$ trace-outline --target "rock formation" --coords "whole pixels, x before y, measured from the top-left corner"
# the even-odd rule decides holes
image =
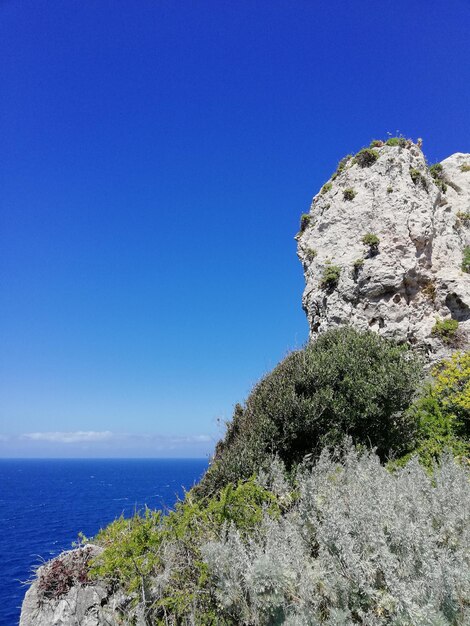
[[[20,626],[116,626],[131,623],[137,626],[144,626],[145,622],[142,617],[127,610],[126,615],[130,614],[134,621],[130,622],[128,618],[124,618],[124,609],[128,609],[130,599],[117,590],[110,589],[99,581],[89,579],[89,562],[92,557],[97,555],[102,549],[91,544],[81,548],[65,552],[38,569],[35,580],[27,592],[22,607]]]
[[[465,347],[470,326],[470,275],[465,270],[470,271],[470,229],[470,154],[456,153],[430,169],[418,144],[395,137],[387,143],[373,142],[372,147],[342,160],[337,171],[314,198],[309,213],[302,216],[301,231],[298,235],[298,255],[303,265],[306,284],[303,296],[303,306],[309,322],[311,338],[333,326],[349,323],[360,329],[372,329],[387,337],[416,346],[432,362],[446,356],[457,347]]]

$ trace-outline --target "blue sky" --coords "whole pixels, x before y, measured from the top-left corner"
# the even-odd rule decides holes
[[[301,306],[303,279],[294,239],[300,216],[341,157],[389,133],[424,139],[424,150],[431,162],[470,148],[470,2],[453,0],[445,3],[428,0],[297,1],[37,0],[3,0],[0,4],[0,126],[2,166],[0,176],[0,456],[203,456],[210,453],[235,403],[244,399],[254,383],[289,351],[307,340],[307,325]]]

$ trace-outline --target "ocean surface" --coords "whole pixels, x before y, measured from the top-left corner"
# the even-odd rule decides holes
[[[90,538],[120,515],[131,516],[136,509],[172,507],[176,500],[199,479],[207,467],[207,461],[203,459],[88,460],[0,460],[0,626],[16,626],[19,621],[21,604],[27,587],[23,583],[31,578],[33,566],[53,557],[65,549],[70,549],[80,531]]]

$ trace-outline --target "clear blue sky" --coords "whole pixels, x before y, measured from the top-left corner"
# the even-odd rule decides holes
[[[303,278],[294,239],[300,216],[341,157],[390,132],[424,138],[424,150],[431,162],[470,148],[470,3],[466,0],[322,1],[228,0],[3,0],[0,4],[0,121],[1,153],[0,282],[0,456],[200,456],[210,452],[221,431],[216,420],[230,418],[234,403],[245,398],[254,382],[307,337],[307,325],[301,307]]]

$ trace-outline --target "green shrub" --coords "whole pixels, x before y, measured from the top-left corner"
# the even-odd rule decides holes
[[[406,147],[407,141],[404,137],[389,137],[391,138],[387,139],[386,144],[387,146],[398,147]]]
[[[359,166],[363,168],[372,166],[377,160],[379,158],[379,154],[376,149],[368,148],[364,148],[356,154],[354,158],[354,162],[358,164]]]
[[[429,168],[430,173],[437,187],[445,194],[447,190],[447,185],[445,181],[445,177],[443,167],[441,163],[436,163]]]
[[[468,225],[470,222],[470,212],[466,212],[458,211],[456,215],[459,220],[465,225]]]
[[[353,267],[355,271],[356,272],[357,272],[363,268],[364,264],[364,259],[362,258],[357,258],[353,263]]]
[[[435,324],[432,329],[432,335],[439,337],[442,341],[449,344],[453,342],[458,329],[459,324],[457,320],[453,319],[446,319],[442,320],[436,319]]]
[[[214,601],[206,566],[201,557],[201,546],[220,537],[225,526],[237,528],[243,538],[256,530],[265,515],[276,517],[280,515],[281,508],[275,495],[262,486],[253,477],[245,481],[239,481],[236,486],[228,483],[214,498],[197,500],[190,493],[165,517],[160,512],[146,510],[143,516],[137,513],[130,519],[120,518],[99,533],[94,541],[105,549],[95,560],[90,574],[107,582],[111,587],[117,586],[132,598],[134,604],[144,602],[146,623],[183,624],[225,624],[217,616],[217,606]]]
[[[461,267],[463,272],[470,273],[470,246],[466,246],[463,251],[462,263]]]
[[[162,523],[162,515],[160,511],[153,511],[146,509],[143,515],[136,513],[129,519],[122,516],[102,530],[98,534],[94,539],[95,543],[103,547],[104,551],[100,556],[94,559],[91,575],[102,578],[113,584],[119,584],[130,594],[139,593],[142,586],[142,579],[147,580],[160,563],[159,552],[163,538]]]
[[[352,158],[352,154],[348,154],[340,160],[336,170],[330,179],[334,180],[345,170],[346,166],[351,158]]]
[[[307,248],[305,252],[305,257],[306,255],[307,260],[312,261],[317,256],[317,252],[315,249],[311,248]]]
[[[436,163],[431,166],[430,166],[429,170],[433,178],[438,178],[443,176],[443,167],[441,163]]]
[[[371,233],[367,233],[363,236],[362,241],[363,244],[368,246],[371,253],[371,254],[375,254],[378,252],[378,248],[380,243],[380,239],[379,238],[376,234]]]
[[[196,489],[197,494],[207,495],[214,492],[228,482],[249,476],[259,468],[270,463],[271,455],[276,453],[289,468],[298,463],[309,453],[316,456],[325,445],[336,445],[348,433],[356,443],[375,446],[383,459],[391,452],[407,451],[412,437],[413,425],[400,414],[410,404],[421,373],[421,366],[413,354],[372,332],[360,333],[347,327],[321,334],[316,341],[302,350],[292,353],[254,387],[244,406],[237,405],[232,422],[228,424],[225,439],[218,444],[212,464]]]
[[[321,190],[321,193],[324,194],[325,194],[330,191],[332,187],[332,183],[331,182],[327,182],[329,183],[324,184]]]
[[[421,172],[418,169],[414,168],[410,168],[409,172],[412,180],[415,185],[419,185],[420,184],[426,191],[427,187],[427,183],[425,178]]]
[[[311,215],[307,213],[305,213],[301,215],[300,226],[300,233],[304,232],[309,225],[311,221]]]
[[[355,197],[357,194],[357,193],[354,189],[348,188],[343,191],[343,199],[346,201],[352,201]]]
[[[320,283],[320,288],[330,290],[336,288],[339,281],[341,271],[341,267],[327,262],[323,270],[322,277]]]
[[[383,146],[384,144],[384,142],[380,140],[375,139],[373,140],[372,140],[369,146],[369,148],[378,148]]]
[[[442,361],[433,371],[434,381],[427,385],[420,396],[409,409],[411,419],[417,423],[416,443],[413,452],[401,459],[401,463],[406,462],[412,454],[418,454],[421,461],[428,469],[432,469],[433,465],[446,450],[450,450],[455,457],[470,458],[470,353],[455,352],[450,359]]]
[[[460,167],[461,172],[469,172],[470,170],[470,164],[462,164]]]
[[[393,187],[389,186],[387,188],[387,193],[389,194],[393,192]]]

